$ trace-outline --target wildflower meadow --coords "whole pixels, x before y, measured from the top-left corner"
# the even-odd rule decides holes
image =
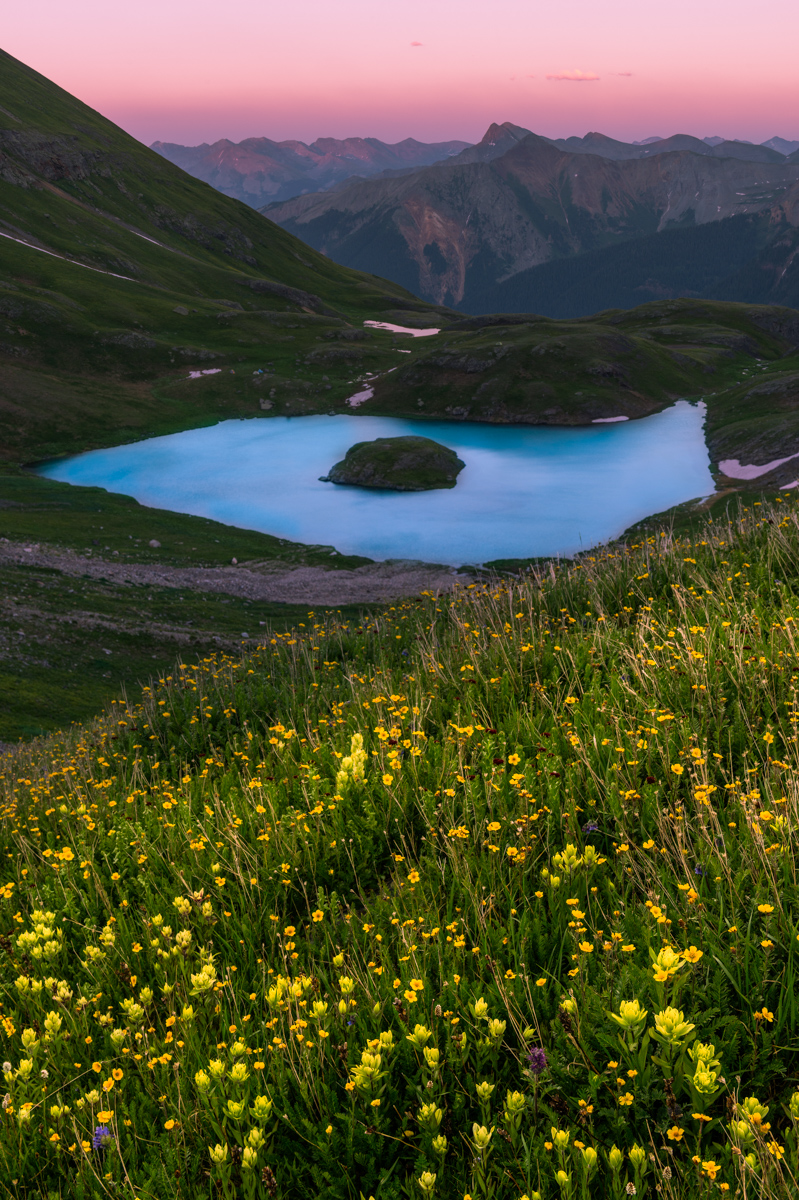
[[[134,702],[116,704],[93,724],[24,746],[2,759],[0,1194],[16,1197],[332,1200],[613,1200],[630,1195],[677,1200],[788,1198],[798,1195],[799,1053],[797,1041],[799,742],[799,505],[786,496],[734,512],[681,539],[662,531],[566,561],[365,613],[360,622],[309,612],[304,623],[241,654],[179,663]]]

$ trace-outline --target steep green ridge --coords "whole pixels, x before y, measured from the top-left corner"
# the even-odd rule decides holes
[[[318,337],[346,333],[352,324],[406,307],[419,311],[428,307],[392,284],[343,269],[305,246],[247,207],[189,176],[23,64],[2,53],[0,63],[0,205],[0,433],[3,457],[11,461],[67,451],[234,414],[258,414],[263,393],[248,392],[241,376],[272,363],[274,383],[297,399],[309,381],[295,379],[295,359],[315,348]],[[311,384],[337,402],[346,399],[352,359],[330,354]],[[223,368],[211,393],[189,388],[180,396],[165,395],[162,388],[194,369]]]
[[[630,1195],[702,1200],[719,1195],[794,1200],[799,1160],[796,950],[797,921],[799,521],[796,502],[779,500],[714,522],[684,541],[659,533],[500,585],[467,588],[449,599],[420,598],[363,620],[311,620],[245,655],[189,660],[156,682],[140,704],[115,705],[94,723],[5,756],[0,769],[3,949],[0,964],[6,1093],[0,1161],[7,1194],[81,1200],[195,1200],[200,1196],[407,1200],[411,1196],[615,1200]]]

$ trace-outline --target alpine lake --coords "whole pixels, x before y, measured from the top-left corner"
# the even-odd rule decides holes
[[[703,431],[704,405],[679,401],[664,411],[642,419],[610,421],[582,427],[537,427],[426,421],[351,415],[258,418],[236,420],[40,464],[38,473],[69,484],[98,487],[131,496],[146,506],[211,518],[217,521],[376,560],[407,559],[458,566],[502,560],[574,554],[615,537],[639,520],[715,490]],[[410,434],[430,438],[454,450],[465,465],[452,489],[402,493],[338,485],[320,480],[355,442]]]

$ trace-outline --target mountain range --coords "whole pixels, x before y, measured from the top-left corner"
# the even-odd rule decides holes
[[[150,148],[196,178],[209,183],[221,192],[258,208],[266,203],[290,198],[299,194],[325,190],[354,176],[367,177],[387,171],[405,171],[430,164],[457,154],[468,147],[469,143],[457,140],[428,144],[409,138],[395,144],[388,144],[375,138],[320,138],[310,144],[295,140],[277,142],[261,136],[234,143],[226,139],[191,147],[157,141]]]
[[[335,188],[354,178],[388,177],[457,157],[459,163],[482,161],[498,156],[531,131],[507,122],[500,126],[495,125],[478,145],[456,140],[428,144],[409,138],[391,145],[375,138],[319,138],[309,144],[296,140],[276,141],[262,136],[235,143],[227,139],[191,146],[160,141],[152,143],[151,148],[188,173],[214,186],[218,190],[257,208],[301,195]],[[666,139],[654,137],[628,144],[594,132],[582,138],[544,139],[571,153],[592,153],[616,159],[644,157],[681,148],[718,157],[735,157],[757,162],[777,162],[799,149],[799,140],[791,141],[775,136],[760,145],[717,137],[700,139],[683,134]]]
[[[618,142],[598,133],[556,142],[509,123],[491,125],[480,143],[443,162],[391,177],[351,180],[331,191],[297,197],[262,209],[267,216],[340,264],[386,276],[434,303],[450,305],[466,312],[533,311],[566,318],[678,295],[788,304],[799,304],[799,149],[786,156],[771,146],[726,141],[713,145],[685,134],[639,145]]]

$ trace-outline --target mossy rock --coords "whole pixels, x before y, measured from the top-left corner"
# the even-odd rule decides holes
[[[452,450],[428,438],[417,436],[403,436],[391,438],[379,438],[369,442],[357,443],[348,450],[344,459],[333,467],[325,480],[335,483],[377,489],[403,491],[418,491],[454,487],[459,473],[465,465]]]

